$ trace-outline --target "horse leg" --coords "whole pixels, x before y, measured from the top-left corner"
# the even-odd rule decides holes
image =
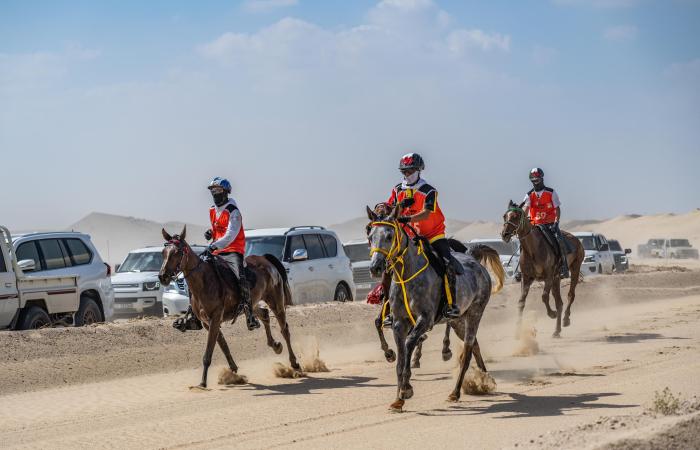
[[[232,372],[237,373],[238,367],[233,359],[223,333],[220,331],[217,338],[218,345],[224,354],[226,358],[230,368]]]
[[[270,321],[270,317],[269,310],[256,305],[254,309],[254,314],[260,319],[264,326],[266,334],[267,340],[267,345],[273,349],[276,354],[280,354],[283,348],[281,343],[274,340],[271,330]]]
[[[408,327],[403,322],[405,321],[395,318],[393,325],[393,333],[395,341],[397,354],[396,366],[397,382],[397,392],[395,401],[390,405],[389,410],[396,412],[402,412],[402,408],[405,402],[400,396],[401,390],[404,367],[404,361],[406,353],[406,336]]]
[[[422,347],[423,343],[427,338],[427,334],[424,334],[420,339],[416,348],[415,353],[413,357],[413,361],[411,367],[414,368],[420,368],[420,360],[422,356]]]
[[[556,279],[553,284],[553,293],[555,301],[556,309],[556,327],[553,337],[560,337],[561,329],[561,323],[563,306],[563,302],[561,297],[560,286],[560,279]]]
[[[202,362],[203,362],[203,368],[202,379],[199,388],[206,388],[207,384],[207,377],[209,366],[210,366],[214,347],[216,345],[220,332],[221,314],[218,314],[218,316],[210,320],[208,331],[207,343]]]
[[[481,354],[479,345],[477,340],[476,337],[474,340],[474,344],[472,350],[474,357],[478,367],[484,372],[487,372],[487,370],[483,359]]]
[[[567,296],[568,302],[565,311],[563,322],[563,326],[566,327],[570,326],[571,321],[570,319],[571,307],[575,299],[575,293],[576,287],[578,283],[580,274],[580,263],[575,262],[570,272],[571,277],[571,281]]]
[[[521,288],[521,294],[520,298],[518,302],[518,317],[516,333],[516,339],[520,339],[522,320],[523,312],[528,294],[532,283],[533,283],[534,279],[526,276],[522,273]]]
[[[542,296],[542,300],[545,306],[547,311],[547,315],[551,318],[557,317],[557,313],[551,309],[549,300],[550,298],[550,291],[552,287],[552,280],[546,280],[545,283]]]
[[[389,347],[384,334],[383,328],[382,313],[381,309],[378,316],[375,320],[375,327],[378,333],[379,338],[382,350],[384,351],[384,355],[387,361],[391,363],[396,360],[396,353],[391,349]]]
[[[296,371],[301,371],[301,367],[298,362],[291,345],[291,336],[288,323],[286,321],[286,314],[284,310],[284,306],[282,306],[280,311],[276,311],[275,314],[283,336],[287,345],[288,352],[289,356],[289,361],[292,368]]]
[[[447,361],[451,359],[452,353],[450,347],[450,331],[451,327],[449,323],[446,326],[445,334],[443,340],[442,357],[443,361]]]
[[[422,341],[425,334],[428,329],[428,320],[426,316],[421,315],[417,320],[415,325],[408,335],[406,340],[405,347],[406,352],[403,360],[404,368],[401,379],[400,398],[404,400],[409,399],[413,396],[413,389],[410,383],[411,373],[411,358],[415,349]]]
[[[448,397],[448,401],[452,402],[456,402],[459,400],[461,393],[461,387],[463,383],[465,375],[469,366],[476,340],[476,334],[483,310],[483,306],[479,311],[467,311],[466,326],[466,330],[463,342],[464,345],[462,354],[460,358],[460,372],[454,390]]]

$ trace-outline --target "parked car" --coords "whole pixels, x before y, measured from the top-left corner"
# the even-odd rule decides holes
[[[513,239],[507,243],[500,238],[490,238],[486,239],[480,238],[473,239],[466,243],[467,247],[474,244],[480,244],[488,246],[492,248],[498,252],[502,264],[507,275],[508,279],[514,280],[519,268],[520,248],[518,239]]]
[[[350,301],[355,298],[356,290],[350,260],[347,256],[337,236],[334,232],[319,226],[299,226],[290,228],[246,230],[246,255],[261,255],[269,253],[279,258],[287,270],[294,303],[298,304],[331,300],[342,301]]]
[[[114,294],[109,277],[110,268],[102,261],[89,236],[81,233],[69,232],[27,234],[13,237],[7,228],[0,226],[0,329],[30,329],[59,324],[80,326],[111,319],[113,311]]]
[[[698,249],[693,248],[688,239],[664,239],[660,245],[652,249],[651,253],[653,257],[661,258],[680,259],[688,259],[686,258],[699,259]]]
[[[120,318],[147,316],[156,316],[161,317],[165,314],[163,300],[163,290],[158,279],[158,274],[162,265],[162,247],[146,247],[130,251],[123,263],[116,266],[116,271],[112,277],[115,294],[115,317]],[[198,254],[204,251],[205,247],[192,245],[193,250]]]
[[[612,239],[608,241],[610,249],[613,254],[615,261],[615,272],[626,272],[629,268],[629,254],[631,253],[631,249],[623,249],[618,241]]]
[[[378,281],[372,279],[369,269],[370,263],[370,247],[367,239],[346,242],[343,246],[346,254],[350,259],[353,274],[353,278],[356,288],[356,294],[357,298],[365,298]]]
[[[648,240],[646,244],[642,244],[638,245],[636,257],[640,258],[649,258],[654,256],[654,250],[659,247],[663,245],[665,239],[653,238]]]
[[[583,245],[585,252],[585,257],[581,267],[581,274],[588,275],[595,273],[602,274],[610,274],[614,271],[615,265],[615,259],[606,238],[601,233],[585,232],[577,232],[572,234],[577,237]]]

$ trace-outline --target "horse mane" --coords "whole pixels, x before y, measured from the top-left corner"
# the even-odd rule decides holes
[[[264,257],[272,264],[273,264],[280,274],[284,282],[287,283],[288,281],[288,275],[286,269],[277,257],[271,254],[264,254]]]

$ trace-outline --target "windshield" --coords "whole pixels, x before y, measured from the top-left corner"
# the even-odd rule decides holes
[[[118,271],[119,273],[126,272],[156,272],[160,271],[163,261],[161,252],[139,252],[137,253],[129,253],[122,265],[120,266]]]
[[[670,244],[671,247],[691,247],[689,240],[685,239],[671,239]]]
[[[369,256],[370,249],[368,243],[360,243],[356,244],[345,245],[344,247],[346,255],[349,257],[352,263],[357,262],[370,260],[370,254]]]
[[[246,239],[245,251],[246,255],[256,255],[261,256],[265,254],[271,254],[281,260],[283,257],[283,252],[285,240],[285,236],[262,236],[258,237],[250,237]]]
[[[499,240],[489,241],[475,242],[469,243],[468,246],[479,245],[485,245],[497,251],[498,255],[505,255],[510,256],[516,253],[517,249],[517,244],[513,241],[507,243]]]
[[[597,250],[595,239],[593,236],[578,236],[578,238],[582,244],[585,250]]]
[[[608,243],[609,243],[609,247],[611,251],[622,251],[621,245],[620,245],[618,241],[614,240],[609,240]]]

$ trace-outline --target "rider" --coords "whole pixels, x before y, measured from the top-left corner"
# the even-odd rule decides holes
[[[212,254],[218,256],[225,261],[237,278],[240,291],[241,304],[246,316],[248,330],[259,328],[260,324],[254,316],[250,296],[250,291],[247,278],[243,272],[244,267],[245,239],[241,213],[234,199],[227,197],[231,192],[231,184],[227,179],[216,177],[210,183],[208,187],[213,198],[214,204],[210,209],[210,220],[212,228],[206,231],[204,235],[207,240],[213,239],[207,250]]]
[[[455,299],[456,275],[465,273],[462,265],[451,253],[450,247],[445,235],[445,218],[438,204],[438,195],[437,190],[420,177],[420,173],[425,167],[422,157],[416,153],[409,153],[402,157],[399,164],[399,170],[403,175],[403,180],[393,188],[392,193],[387,203],[391,208],[397,204],[401,207],[401,215],[397,218],[400,223],[409,224],[421,236],[427,239],[438,254],[447,264],[447,276],[452,298]],[[459,309],[454,302],[448,304],[443,312],[444,316],[448,319],[458,318],[460,314]],[[388,289],[384,291],[388,294]]]
[[[563,279],[569,277],[569,273],[564,240],[560,230],[559,225],[561,214],[560,206],[561,204],[558,195],[554,189],[546,187],[543,180],[544,172],[541,168],[534,168],[530,171],[529,178],[533,185],[533,189],[528,192],[525,197],[523,203],[523,209],[527,214],[529,211],[530,222],[534,225],[544,225],[557,240],[561,257],[561,266],[560,275]]]

